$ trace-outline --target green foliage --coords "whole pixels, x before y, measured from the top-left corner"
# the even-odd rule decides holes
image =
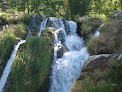
[[[15,24],[24,23],[25,25],[29,25],[30,23],[30,21],[32,17],[32,15],[26,14],[21,13],[16,15],[17,14],[13,14],[1,13],[0,16],[0,25],[4,25],[9,24],[10,25],[11,24]]]
[[[122,86],[122,58],[121,61],[114,61],[112,68],[108,70],[108,75],[113,84],[117,84],[117,85],[121,86],[121,89],[122,87],[121,84]]]
[[[8,92],[41,92],[46,92],[48,91],[49,83],[49,77],[50,67],[52,59],[53,50],[52,45],[53,47],[53,38],[52,40],[53,34],[47,35],[49,34],[45,34],[45,36],[40,37],[42,38],[34,37],[30,37],[25,44],[21,45],[19,50],[15,59],[12,67],[11,78],[12,81],[9,89]],[[48,33],[48,32],[46,29],[45,32]]]
[[[100,18],[104,20],[108,19],[111,14],[116,11],[118,11],[122,9],[122,5],[121,7],[122,3],[121,0],[91,0],[89,7],[89,12],[87,12],[88,16],[92,17],[96,17]]]

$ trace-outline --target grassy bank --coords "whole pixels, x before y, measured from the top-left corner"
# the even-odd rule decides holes
[[[0,13],[0,24],[1,28],[3,26],[5,27],[3,31],[2,29],[0,32],[0,75],[1,77],[4,68],[7,62],[10,57],[12,50],[13,52],[14,45],[18,43],[19,40],[24,39],[25,39],[27,33],[27,29],[28,25],[30,22],[31,17],[28,15],[28,19],[27,16],[27,15],[23,15],[19,16],[21,15],[16,16],[16,18],[14,18],[14,14],[12,17],[12,14]],[[25,19],[26,17],[27,19]]]
[[[78,80],[77,81],[74,86],[72,90],[72,92],[121,92],[122,90],[122,59],[119,61],[114,61],[111,67],[111,68],[106,69],[104,70],[103,68],[102,73],[98,74],[100,73],[97,74],[94,70],[93,72],[89,74],[87,78],[83,78]]]
[[[42,33],[41,38],[36,37],[34,36],[29,38],[25,44],[21,45],[15,59],[13,64],[12,69],[10,76],[11,84],[8,90],[8,92],[48,92],[49,82],[49,80],[50,66],[52,62],[53,48],[53,42],[54,38],[53,33],[53,29],[46,29],[48,30],[43,30]]]

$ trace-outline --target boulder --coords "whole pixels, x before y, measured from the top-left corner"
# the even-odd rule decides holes
[[[91,74],[98,72],[96,73],[102,74],[104,70],[110,68],[111,67],[113,62],[116,60],[117,61],[121,59],[122,58],[122,54],[103,54],[99,55],[95,55],[91,56],[85,61],[81,70],[82,73],[79,79],[82,79],[87,78],[90,73],[93,73]]]
[[[67,47],[60,44],[58,47],[57,54],[57,58],[61,58],[62,57],[64,53],[68,51]]]

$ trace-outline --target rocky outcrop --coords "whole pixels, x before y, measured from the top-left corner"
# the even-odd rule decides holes
[[[112,22],[111,22],[104,24],[105,25],[101,28],[100,32],[101,30],[101,35],[100,33],[99,37],[96,38],[91,40],[88,45],[88,49],[91,55],[104,54],[108,54],[121,53],[122,51],[122,45],[121,47],[122,41],[121,42],[122,37],[121,34],[122,36],[122,30],[121,32],[122,28],[121,29],[122,25],[122,20],[117,20]]]
[[[90,73],[97,73],[102,74],[102,72],[106,69],[110,68],[115,60],[118,61],[122,58],[122,54],[102,54],[100,55],[95,55],[91,56],[85,61],[81,70],[82,73],[80,77],[79,78],[79,79],[83,79],[88,77]]]

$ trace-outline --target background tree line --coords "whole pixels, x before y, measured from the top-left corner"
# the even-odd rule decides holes
[[[49,16],[55,17],[64,18],[68,20],[78,20],[76,19],[82,16],[97,17],[103,19],[107,19],[108,16],[112,13],[116,11],[122,10],[122,0],[6,0],[9,7],[9,9],[13,9],[18,11],[25,12],[32,13],[40,15],[44,17],[51,17]],[[2,4],[2,1],[1,2]]]

